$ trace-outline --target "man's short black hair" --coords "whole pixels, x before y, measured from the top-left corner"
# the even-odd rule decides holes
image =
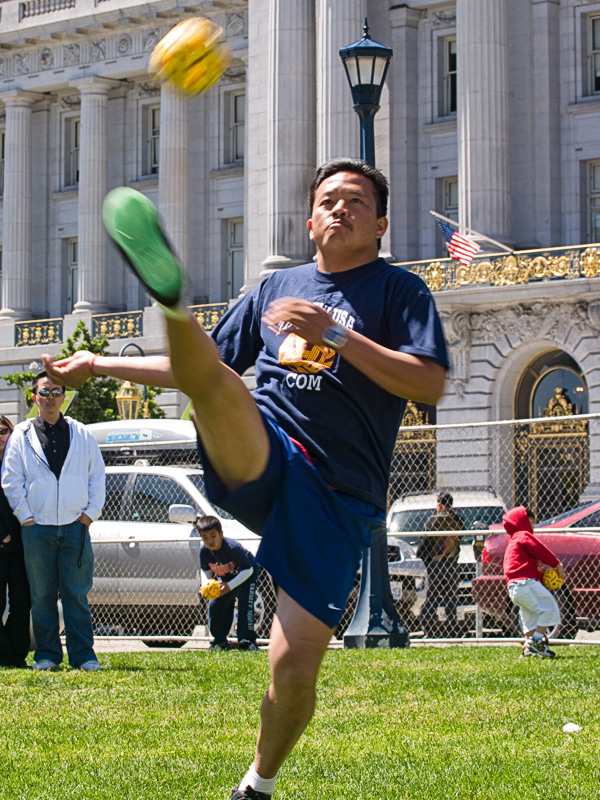
[[[453,498],[451,494],[447,491],[443,491],[438,494],[437,499],[437,503],[443,507],[449,509],[453,507]]]
[[[362,175],[373,183],[377,204],[377,214],[378,218],[387,216],[389,189],[387,178],[378,170],[363,160],[346,157],[339,157],[330,160],[317,169],[308,193],[309,217],[312,214],[316,192],[320,184],[330,177],[340,172],[347,172]]]
[[[32,385],[32,390],[35,395],[37,392],[37,388],[39,381],[45,378],[49,378],[46,371],[42,371],[36,375],[33,380]],[[64,387],[57,387],[62,389],[64,394]]]
[[[195,526],[199,533],[215,529],[222,533],[222,526],[221,522],[217,517],[209,515],[198,515],[195,522]]]

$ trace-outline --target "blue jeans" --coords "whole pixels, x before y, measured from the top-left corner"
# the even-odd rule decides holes
[[[81,522],[74,522],[67,525],[57,526],[36,524],[22,527],[22,535],[27,573],[31,589],[32,621],[37,648],[34,655],[35,662],[47,659],[59,665],[63,659],[63,652],[59,633],[58,592],[62,602],[68,658],[71,666],[77,668],[87,661],[96,659],[93,647],[93,633],[92,620],[87,597],[93,583],[93,552],[87,528]]]

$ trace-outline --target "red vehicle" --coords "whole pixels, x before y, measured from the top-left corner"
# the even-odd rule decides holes
[[[563,561],[567,577],[561,589],[554,593],[561,611],[561,623],[550,634],[555,638],[573,638],[579,629],[596,630],[600,628],[600,501],[594,501],[535,525],[536,536]],[[499,627],[506,636],[521,635],[518,619],[518,611],[509,599],[503,571],[503,557],[509,538],[508,534],[499,531],[488,534],[482,553],[482,575],[472,581],[473,599],[488,617],[486,627]],[[552,532],[553,528],[570,530]],[[597,530],[579,530],[590,528]]]

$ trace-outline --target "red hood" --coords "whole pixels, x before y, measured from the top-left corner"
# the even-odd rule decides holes
[[[519,506],[512,509],[503,515],[503,522],[504,528],[508,534],[512,536],[516,531],[526,531],[533,534],[533,530],[527,514],[526,508],[523,506]]]

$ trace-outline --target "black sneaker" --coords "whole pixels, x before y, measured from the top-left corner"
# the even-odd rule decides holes
[[[231,649],[229,642],[225,641],[219,643],[211,640],[210,644],[209,649],[215,651],[226,651]]]
[[[238,786],[232,789],[231,800],[271,800],[272,795],[253,789],[248,785],[243,791],[238,784]]]
[[[113,189],[106,197],[103,206],[103,220],[107,231],[120,249],[132,269],[151,295],[162,305],[173,306],[177,304],[183,294],[185,286],[184,274],[160,227],[157,209],[151,201],[143,194],[127,187]]]
[[[248,640],[240,640],[237,647],[241,650],[252,651],[257,651],[258,649],[257,645],[253,642]]]

